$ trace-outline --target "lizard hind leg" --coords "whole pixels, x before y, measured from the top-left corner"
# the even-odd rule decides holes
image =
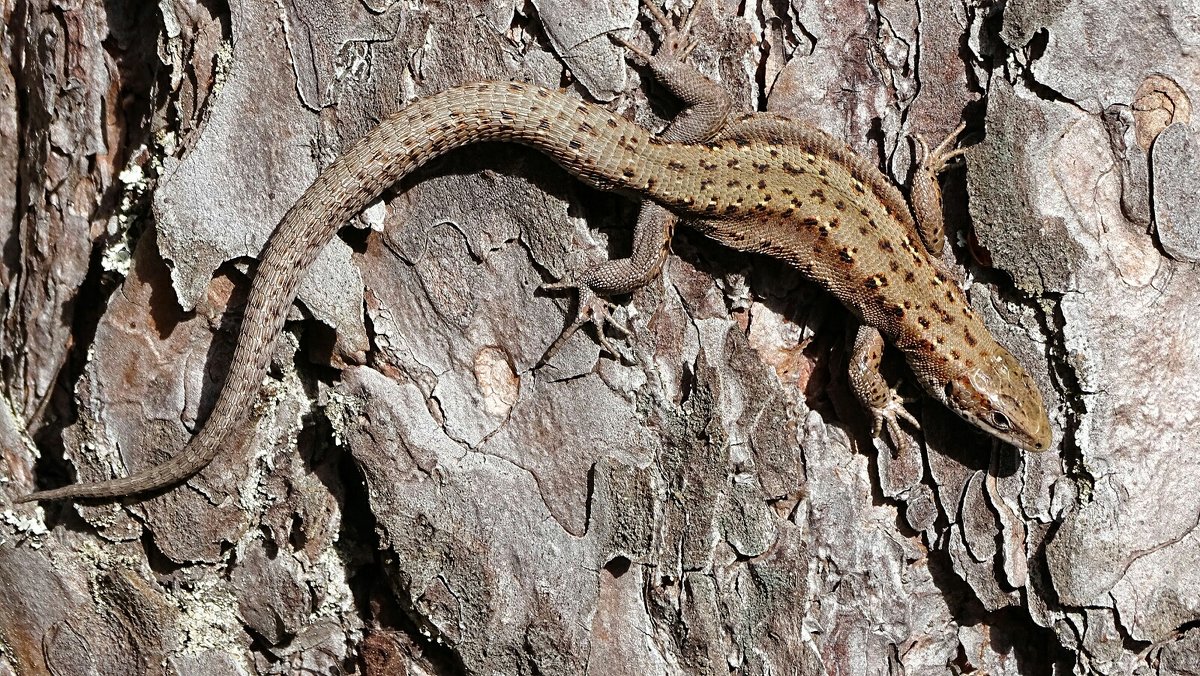
[[[668,254],[670,242],[677,219],[673,213],[653,202],[645,201],[641,206],[633,238],[633,251],[630,257],[605,261],[589,267],[573,280],[565,280],[541,286],[544,291],[578,289],[578,308],[573,319],[541,358],[538,366],[546,364],[581,327],[590,324],[596,326],[598,340],[605,351],[615,356],[621,356],[604,333],[607,327],[624,336],[630,332],[612,319],[609,297],[629,293],[643,287],[659,275]],[[632,56],[648,66],[656,79],[685,105],[660,136],[665,140],[678,143],[698,143],[712,138],[722,131],[732,104],[730,98],[717,83],[700,73],[687,59],[697,44],[689,35],[698,2],[693,5],[678,27],[650,0],[641,0],[658,28],[659,46],[651,54],[615,35],[611,39],[629,51]]]
[[[656,80],[664,86],[684,105],[683,109],[660,135],[666,141],[682,143],[697,143],[711,139],[723,129],[732,106],[731,98],[720,85],[706,76],[687,60],[698,43],[689,36],[698,1],[694,3],[680,26],[676,26],[651,0],[641,1],[657,25],[660,38],[658,48],[650,54],[618,36],[612,36],[613,41],[622,46],[637,60],[649,67]]]
[[[612,327],[616,333],[626,337],[631,331],[615,322],[611,315],[612,304],[607,297],[630,293],[646,285],[659,275],[668,253],[670,240],[677,220],[674,214],[653,202],[645,201],[641,206],[633,237],[633,251],[630,257],[605,261],[589,266],[575,280],[565,280],[541,286],[544,291],[574,289],[578,290],[578,307],[573,320],[550,346],[539,362],[539,366],[548,362],[577,330],[587,324],[595,325],[598,340],[605,351],[617,357],[622,356],[608,340],[605,333],[606,327]]]
[[[965,154],[965,148],[954,148],[958,135],[965,129],[965,123],[962,123],[930,152],[921,136],[912,136],[922,158],[921,163],[914,175],[911,193],[913,211],[918,231],[928,251],[939,257],[944,247],[945,236],[942,212],[942,198],[937,176],[949,167],[953,160]]]
[[[885,425],[897,452],[906,454],[916,449],[912,438],[902,432],[900,424],[901,419],[920,430],[920,424],[903,405],[910,400],[900,396],[886,381],[879,370],[884,346],[882,337],[878,330],[868,325],[861,325],[855,337],[849,369],[849,381],[855,396],[873,417],[873,437],[879,437]]]

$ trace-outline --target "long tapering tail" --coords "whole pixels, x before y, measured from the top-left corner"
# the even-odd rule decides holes
[[[663,147],[649,132],[605,110],[561,93],[521,83],[483,82],[458,87],[417,101],[385,119],[322,172],[280,222],[264,246],[254,277],[234,356],[226,380],[211,415],[198,434],[179,453],[166,462],[122,478],[92,483],[82,483],[26,495],[16,502],[73,498],[109,498],[152,491],[180,483],[209,464],[221,450],[227,437],[244,419],[259,391],[273,349],[301,281],[314,259],[344,224],[391,184],[432,158],[466,144],[487,141],[509,141],[531,146],[553,157],[563,167],[591,185],[602,188],[621,187],[647,191],[649,172]]]

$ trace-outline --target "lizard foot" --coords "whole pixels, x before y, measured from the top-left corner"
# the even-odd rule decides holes
[[[606,335],[606,328],[611,327],[613,331],[623,338],[630,335],[631,329],[618,323],[612,316],[613,303],[593,292],[586,286],[581,286],[571,282],[559,282],[541,285],[540,290],[545,291],[554,291],[573,289],[578,291],[578,309],[573,320],[550,346],[538,362],[537,367],[547,364],[579,329],[589,323],[595,327],[598,341],[604,351],[619,359],[625,359],[624,354],[611,344]]]
[[[957,138],[966,127],[966,123],[961,123],[930,152],[922,136],[917,135],[912,137],[920,150],[923,166],[934,175],[938,174],[947,169],[954,160],[965,155],[966,149],[952,147],[957,143]]]
[[[694,3],[685,16],[681,25],[674,24],[652,0],[642,0],[642,3],[659,27],[660,44],[652,55],[615,35],[610,36],[612,40],[626,49],[646,65],[651,65],[656,61],[674,61],[680,63],[685,61],[699,43],[689,38],[694,13],[699,2]]]
[[[873,436],[877,438],[881,436],[884,427],[886,426],[888,433],[897,451],[901,453],[906,453],[912,450],[913,442],[909,437],[901,432],[900,423],[901,418],[917,429],[921,429],[920,423],[909,412],[903,404],[914,402],[914,398],[900,396],[893,388],[888,393],[883,404],[879,406],[872,406],[870,410],[873,417]]]

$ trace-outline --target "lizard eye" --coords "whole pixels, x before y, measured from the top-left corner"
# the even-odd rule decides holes
[[[1002,413],[998,411],[992,411],[990,415],[991,420],[990,421],[994,428],[1003,431],[1007,431],[1011,426],[1009,419]]]

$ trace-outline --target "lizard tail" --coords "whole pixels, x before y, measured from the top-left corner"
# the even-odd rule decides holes
[[[229,434],[242,423],[258,394],[271,355],[300,282],[313,261],[344,224],[392,184],[427,161],[457,147],[483,141],[509,141],[531,146],[547,154],[583,181],[598,188],[626,187],[644,190],[662,144],[647,131],[606,110],[561,93],[521,83],[483,82],[458,87],[417,101],[388,117],[322,172],[280,222],[265,245],[254,276],[237,344],[226,380],[207,423],[180,453],[163,463],[121,478],[42,491],[18,498],[16,502],[77,498],[109,498],[159,490],[182,482],[209,464],[222,449]]]

